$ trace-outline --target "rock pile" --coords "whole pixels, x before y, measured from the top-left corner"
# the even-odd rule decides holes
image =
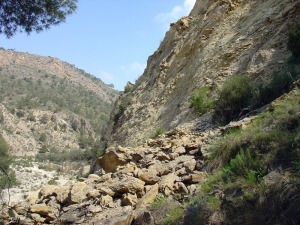
[[[179,130],[173,130],[154,139],[149,139],[144,145],[133,148],[129,147],[124,148],[120,146],[108,148],[105,155],[98,159],[93,169],[93,173],[84,178],[79,182],[62,186],[47,185],[33,195],[29,196],[27,202],[10,207],[10,211],[25,224],[55,224],[61,222],[65,224],[129,224],[143,211],[143,207],[152,202],[159,193],[172,197],[180,202],[186,197],[195,193],[198,184],[205,180],[206,174],[202,170],[203,164],[203,155],[201,149],[202,142],[208,137],[204,133],[198,134],[189,133]]]

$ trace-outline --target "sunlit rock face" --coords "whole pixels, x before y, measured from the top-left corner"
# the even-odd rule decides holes
[[[248,74],[255,77],[268,76],[270,66],[273,72],[281,69],[289,54],[286,48],[286,41],[288,32],[299,20],[299,9],[300,5],[299,1],[285,0],[259,1],[247,0],[220,0],[216,1],[206,0],[198,0],[189,16],[183,18],[171,25],[160,46],[148,60],[147,67],[143,74],[136,82],[134,87],[123,94],[117,101],[108,126],[105,133],[108,145],[118,144],[135,145],[154,135],[159,128],[167,130],[190,123],[198,116],[193,111],[188,100],[192,93],[201,87],[208,86],[214,94],[227,78],[235,74]]]

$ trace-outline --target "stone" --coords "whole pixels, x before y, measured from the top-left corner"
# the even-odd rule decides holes
[[[137,152],[135,152],[135,153],[131,155],[132,159],[137,162],[138,162],[142,159],[144,158],[144,154]]]
[[[159,183],[159,189],[160,191],[164,191],[166,187],[173,192],[174,188],[175,181],[179,179],[175,174],[171,173],[169,174],[162,177],[160,182]]]
[[[84,224],[89,224],[117,225],[131,225],[132,222],[134,218],[134,212],[132,207],[130,206],[126,206],[124,207],[120,207],[113,209],[111,209],[105,212],[99,213],[98,216],[92,217],[92,219],[86,223]]]
[[[128,148],[125,148],[121,146],[118,146],[117,150],[122,153],[126,153],[130,151]]]
[[[117,172],[116,171],[119,165],[120,166],[125,165],[127,162],[124,154],[118,154],[114,151],[110,151],[105,154],[105,155],[101,157],[97,160],[97,164],[99,164],[102,169],[107,173],[113,172]]]
[[[101,177],[95,174],[89,174],[87,178],[87,179],[92,181],[95,182],[102,180],[101,179]]]
[[[52,208],[44,204],[35,204],[30,207],[30,211],[33,213],[36,213],[43,216],[47,216],[50,212],[51,213],[52,210],[50,209]]]
[[[141,199],[137,202],[136,207],[137,208],[141,208],[139,207],[145,206],[153,202],[157,196],[158,195],[158,191],[159,187],[158,184],[156,184],[152,186]]]
[[[93,189],[89,191],[87,195],[87,197],[92,198],[96,198],[101,196],[101,195],[100,191],[96,189]]]
[[[138,215],[133,223],[133,225],[155,225],[155,221],[154,218],[149,211],[144,211],[139,215]]]
[[[170,157],[164,153],[162,152],[158,152],[156,156],[157,159],[161,161],[168,160],[170,160]]]
[[[85,177],[89,177],[87,176],[89,175],[91,170],[91,166],[90,165],[86,165],[82,167],[81,167],[80,171],[79,171],[81,175],[81,176]]]
[[[99,189],[100,193],[109,195],[110,196],[115,196],[115,192],[110,188],[106,186],[105,186],[102,184],[98,184],[96,187],[98,191]]]
[[[34,204],[38,202],[36,201],[38,201],[41,194],[40,195],[40,190],[35,192],[34,192],[28,195],[26,199],[26,201],[30,204]]]
[[[87,198],[87,195],[91,189],[91,187],[85,183],[83,182],[79,182],[74,184],[71,190],[70,197],[71,202],[74,203],[80,203]]]
[[[114,192],[123,193],[129,193],[133,194],[137,193],[139,195],[137,196],[142,195],[145,183],[139,179],[132,177],[126,177],[121,180],[114,182],[111,185],[110,183],[110,187]]]
[[[195,194],[196,190],[197,190],[197,186],[193,184],[187,187],[187,188],[189,192],[191,195]]]
[[[98,213],[102,211],[103,211],[102,207],[98,205],[89,205],[88,207],[88,211],[92,213]]]
[[[130,205],[128,206],[132,206],[136,205],[137,201],[138,203],[138,199],[136,195],[137,194],[135,194],[126,193],[122,195],[122,205],[126,206]]]
[[[176,191],[179,192],[186,194],[189,194],[189,192],[187,188],[184,183],[180,182],[177,182],[175,186],[176,187]]]
[[[55,191],[56,193],[57,186],[53,185],[47,185],[43,187],[42,187],[39,193],[40,198],[42,198],[43,199],[48,197],[54,195]]]
[[[196,160],[194,159],[190,159],[190,160],[183,163],[184,167],[186,170],[186,171],[190,173],[194,171],[195,169],[196,164]]]
[[[146,185],[152,185],[158,182],[160,178],[157,176],[156,175],[156,170],[144,170],[139,173],[139,179],[145,182]]]
[[[30,215],[33,220],[37,223],[44,223],[46,219],[46,218],[41,217],[40,215],[36,213],[33,213]]]
[[[277,171],[271,171],[271,172],[267,174],[267,175],[263,177],[263,181],[266,186],[270,186],[279,184],[283,182],[284,181],[283,176],[284,175],[282,175]]]
[[[113,202],[113,198],[111,196],[107,195],[102,195],[100,201],[100,205],[103,207],[109,207]]]
[[[194,173],[181,177],[181,181],[188,184],[193,184],[202,182],[206,180],[207,174],[205,172],[195,171],[194,172]]]
[[[186,149],[185,148],[181,146],[182,147],[179,147],[175,148],[173,152],[175,153],[179,153],[177,154],[181,155],[186,153]]]
[[[68,186],[60,186],[62,187],[57,187],[55,190],[56,199],[59,203],[63,204],[69,202],[70,200],[70,188],[72,187]]]

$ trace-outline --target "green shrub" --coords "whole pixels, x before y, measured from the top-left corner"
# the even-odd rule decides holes
[[[166,225],[175,225],[180,224],[180,222],[182,219],[184,215],[184,209],[182,208],[173,208],[168,212],[168,216],[164,219],[163,224]]]
[[[162,128],[158,128],[155,133],[154,137],[156,137],[165,133],[165,130]]]
[[[254,104],[255,104],[258,93],[258,91],[252,81],[248,76],[234,76],[225,82],[222,88],[219,93],[219,97],[216,102],[215,107],[215,121],[226,124],[232,120],[238,118],[244,109],[251,109]]]
[[[210,99],[208,95],[210,91],[208,87],[202,87],[189,98],[190,103],[199,114],[203,114],[207,112],[211,109],[212,109],[214,105],[212,100]]]
[[[42,133],[39,138],[40,141],[42,142],[46,142],[47,138],[47,137],[46,133]]]
[[[125,87],[124,90],[125,93],[131,92],[134,88],[134,85],[132,83],[128,82]]]
[[[283,70],[285,71],[279,72],[274,72],[270,75],[266,77],[264,77],[260,80],[258,80],[257,85],[257,87],[259,91],[259,97],[256,104],[258,106],[262,106],[269,103],[278,97],[285,93],[289,91],[290,87],[292,84],[297,78],[297,76],[295,72],[294,73],[293,65],[291,65],[290,68]]]
[[[295,28],[290,31],[288,35],[288,41],[287,46],[288,48],[292,53],[295,58],[298,58],[300,55],[300,24],[298,24]]]
[[[52,179],[53,180],[49,180],[48,183],[50,185],[57,185],[58,183],[56,180]]]

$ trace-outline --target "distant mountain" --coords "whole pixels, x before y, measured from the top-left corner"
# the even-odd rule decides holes
[[[100,132],[103,126],[108,119],[113,104],[119,93],[107,85],[97,78],[72,65],[55,58],[35,55],[8,50],[0,49],[0,123],[1,133],[11,147],[11,152],[16,155],[24,155],[49,154],[52,152],[66,153],[74,150],[79,151],[84,155],[100,138]]]

